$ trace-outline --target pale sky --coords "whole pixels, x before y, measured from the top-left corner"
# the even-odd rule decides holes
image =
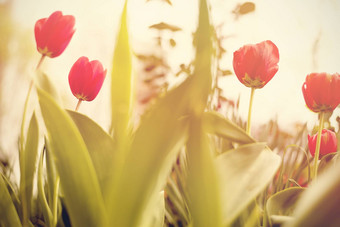
[[[240,1],[230,0],[210,0],[212,16],[214,25],[224,23],[223,34],[231,37],[224,42],[227,53],[221,63],[224,69],[232,69],[232,53],[245,44],[255,43],[270,39],[278,46],[280,54],[279,70],[272,80],[262,89],[256,90],[253,108],[253,125],[264,123],[273,118],[277,118],[282,128],[289,129],[296,121],[307,122],[310,129],[315,123],[318,115],[308,110],[303,99],[301,88],[307,74],[314,72],[326,72],[331,73],[340,72],[340,34],[339,30],[340,14],[340,0],[278,0],[274,1],[266,0],[255,0],[256,8],[255,12],[246,15],[236,20],[231,12]],[[33,32],[35,21],[48,15],[57,10],[61,10],[65,14],[73,14],[76,18],[76,32],[70,44],[62,55],[54,59],[47,59],[42,68],[56,83],[58,88],[64,99],[64,104],[66,108],[74,109],[77,101],[70,92],[67,77],[72,64],[82,55],[100,60],[110,73],[113,49],[118,25],[123,4],[123,0],[61,0],[57,1],[47,0],[15,0],[13,7],[13,15],[16,22],[20,24],[22,28],[32,31],[31,41],[33,52],[35,47]],[[176,33],[173,37],[177,42],[177,47],[168,51],[169,63],[177,70],[180,63],[188,63],[193,56],[191,39],[197,23],[197,0],[172,0],[174,6],[170,6],[158,0],[152,0],[147,3],[143,0],[130,0],[128,9],[130,30],[133,50],[139,53],[146,53],[153,48],[157,33],[147,28],[151,25],[162,21],[182,28],[182,31]],[[109,85],[109,80],[105,80],[102,90],[94,102],[81,104],[80,111],[88,115],[104,127],[108,127],[106,118],[110,116],[108,105]],[[250,90],[240,83],[234,75],[224,79],[221,84],[227,98],[235,99],[240,96],[240,113],[245,120],[247,115]],[[31,72],[27,72],[27,77],[31,76],[39,57],[38,51],[34,56],[36,60],[31,62]],[[314,61],[312,55],[313,45],[318,37],[319,39]],[[22,104],[28,88],[24,87],[20,93]],[[15,84],[14,75],[7,75],[6,80]],[[334,123],[335,116],[339,116],[339,107],[332,118]],[[9,141],[16,144],[17,138],[10,138]],[[9,126],[2,129],[8,131]],[[20,119],[22,113],[18,110]],[[13,91],[9,88],[8,93]],[[9,111],[9,115],[14,113]]]

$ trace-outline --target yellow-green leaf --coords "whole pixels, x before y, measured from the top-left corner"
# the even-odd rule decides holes
[[[107,190],[107,183],[114,173],[115,162],[114,155],[114,143],[112,137],[103,130],[98,124],[88,117],[80,113],[68,110],[68,112],[77,126],[78,129],[81,134],[90,155],[99,180],[99,182],[103,191]]]
[[[20,227],[21,223],[19,217],[17,213],[10,194],[9,193],[7,189],[7,186],[3,178],[4,177],[0,171],[0,221],[0,226],[13,227]]]
[[[281,220],[285,220],[287,216],[289,217],[293,215],[298,200],[306,189],[305,188],[297,187],[292,187],[279,192],[275,194],[269,198],[266,204],[266,210],[271,227],[273,225],[277,225],[284,224],[279,221]]]
[[[168,92],[168,94],[159,100],[141,120],[140,125],[135,134],[126,158],[125,164],[119,181],[111,187],[112,192],[108,199],[112,226],[138,226],[141,222],[142,216],[152,215],[153,209],[158,200],[159,193],[164,187],[166,180],[180,148],[184,145],[187,137],[187,128],[188,124],[186,114],[188,114],[188,105],[190,97],[187,92],[191,84],[191,80],[187,80],[178,87]]]
[[[120,28],[117,38],[113,59],[112,73],[111,78],[111,117],[112,118],[111,129],[115,139],[118,154],[118,158],[123,160],[125,154],[129,131],[130,130],[133,94],[133,88],[132,65],[131,53],[127,23],[127,0],[126,0],[122,14]]]
[[[187,145],[188,171],[187,187],[189,200],[189,208],[192,218],[193,226],[216,226],[214,227],[222,226],[221,192],[217,176],[217,172],[215,164],[213,160],[211,148],[209,144],[209,140],[199,119],[193,118],[190,122],[190,126],[189,137]]]
[[[219,172],[222,191],[222,200],[224,212],[224,220],[226,224],[230,224],[242,211],[250,202],[254,200],[259,193],[265,188],[275,174],[281,163],[281,158],[270,150],[264,143],[254,143],[241,146],[236,149],[223,153],[217,157],[216,162]]]
[[[28,130],[26,144],[24,150],[20,154],[20,185],[21,201],[23,209],[23,213],[26,220],[30,218],[31,212],[32,195],[33,189],[33,181],[35,173],[36,168],[37,156],[38,152],[39,134],[39,130],[37,120],[34,112],[30,121]]]
[[[81,135],[71,118],[46,92],[38,88],[37,90],[42,114],[48,134],[49,149],[53,152],[55,165],[60,176],[61,188],[65,198],[65,203],[73,226],[106,226],[107,222],[107,216],[102,195],[96,174],[91,159]]]
[[[216,112],[205,112],[203,116],[203,120],[206,127],[207,132],[211,133],[212,134],[217,135],[234,142],[243,143],[254,143],[255,139],[250,136],[241,128],[233,122],[228,119],[224,117],[220,114]]]
[[[301,195],[294,213],[294,218],[291,222],[287,222],[285,226],[290,226],[294,227],[303,226],[340,226],[340,218],[339,214],[340,206],[340,174],[339,176],[340,168],[340,164],[338,161],[333,168],[328,168],[322,175],[318,177],[316,181],[311,184],[306,192]]]

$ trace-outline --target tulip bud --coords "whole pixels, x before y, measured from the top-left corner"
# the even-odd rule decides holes
[[[78,99],[82,101],[92,101],[96,97],[99,92],[101,88],[106,75],[107,69],[104,70],[102,65],[99,61],[95,60],[91,61],[86,57],[80,57],[74,64],[71,69],[68,77],[71,90],[74,96]]]
[[[333,75],[325,73],[312,73],[306,76],[306,80],[303,84],[302,89],[305,101],[308,108],[314,112],[332,112],[340,103],[340,75],[337,73],[333,74]]]
[[[268,40],[257,44],[251,45],[251,44],[243,46],[238,50],[234,52],[233,63],[233,67],[236,75],[239,81],[248,87],[255,88],[261,88],[267,84],[271,80],[278,70],[279,54],[278,49],[274,43]]]
[[[35,25],[35,37],[37,45],[37,49],[43,56],[47,56],[53,58],[59,56],[65,49],[68,45],[75,31],[74,27],[75,23],[75,18],[71,15],[62,15],[62,11],[57,11],[53,13],[47,18],[44,18],[37,21]]]
[[[328,153],[333,153],[337,151],[337,141],[336,134],[332,131],[325,129],[323,129],[322,132],[321,137],[321,141],[319,159],[320,159],[325,155],[330,154]],[[316,134],[312,136],[308,135],[308,146],[311,154],[314,158],[316,146],[317,140],[317,134]]]

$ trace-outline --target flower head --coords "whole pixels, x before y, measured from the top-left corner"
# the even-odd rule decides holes
[[[37,21],[35,25],[35,37],[37,45],[37,49],[42,55],[47,56],[53,58],[59,56],[65,49],[68,45],[75,31],[74,27],[75,23],[75,18],[71,15],[63,15],[61,11],[57,11],[53,13],[47,18],[43,18]]]
[[[238,50],[234,52],[233,63],[233,67],[236,75],[239,81],[248,87],[257,88],[261,88],[267,84],[271,80],[278,70],[279,54],[278,49],[274,43],[268,40],[257,44],[251,45],[251,44],[243,46]]]
[[[71,90],[74,96],[78,99],[84,101],[92,101],[96,97],[99,92],[101,88],[106,75],[107,69],[104,70],[102,64],[97,60],[89,61],[89,59],[83,56],[78,59],[74,64],[71,69],[68,77]]]
[[[321,139],[320,152],[319,159],[320,159],[325,155],[330,154],[328,153],[333,153],[337,151],[337,141],[336,134],[332,131],[325,129],[322,130]],[[316,134],[312,136],[308,135],[308,146],[311,154],[314,158],[316,146],[317,140],[317,134]]]
[[[323,112],[332,111],[340,104],[340,75],[337,73],[333,74],[321,73],[312,73],[306,76],[306,80],[303,85],[302,89],[305,101],[309,109],[315,112],[325,111]]]

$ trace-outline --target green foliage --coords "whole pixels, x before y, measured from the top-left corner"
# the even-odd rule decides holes
[[[217,157],[216,163],[219,168],[220,180],[223,192],[222,197],[224,212],[224,219],[225,223],[229,224],[250,204],[269,183],[280,165],[281,158],[274,153],[263,143],[254,143],[241,146],[233,150],[225,152]]]
[[[33,192],[33,182],[34,176],[36,169],[36,164],[38,151],[39,135],[39,130],[37,121],[35,113],[33,113],[29,126],[27,134],[27,138],[25,147],[20,153],[20,190],[21,200],[23,212],[23,217],[27,220],[31,215],[31,207]]]
[[[283,222],[287,221],[287,219],[290,220],[292,215],[293,215],[298,200],[302,194],[306,189],[297,187],[293,187],[281,191],[275,194],[268,199],[266,206],[266,210],[269,220],[270,226],[274,225],[283,224]]]
[[[6,183],[2,174],[0,174],[0,226],[16,227],[20,227],[21,225],[19,217],[17,213],[10,194],[9,193],[7,189],[8,185],[6,185]]]
[[[97,225],[104,226],[107,222],[103,199],[98,180],[90,157],[87,150],[86,145],[81,135],[76,126],[68,114],[58,106],[56,102],[43,90],[37,89],[41,111],[44,119],[48,134],[48,143],[54,157],[54,162],[57,168],[60,178],[63,193],[65,197],[65,201],[71,220],[73,226],[95,226]]]

